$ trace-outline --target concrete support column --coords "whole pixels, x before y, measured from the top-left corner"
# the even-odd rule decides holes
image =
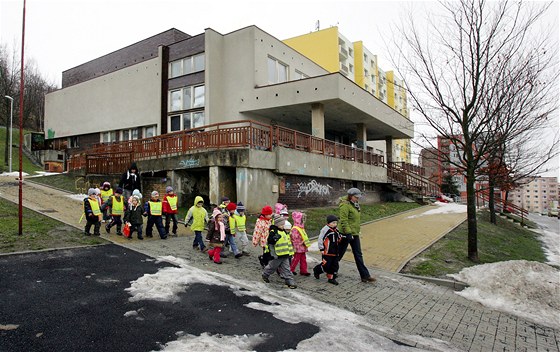
[[[219,179],[220,173],[220,167],[215,166],[211,166],[209,169],[209,199],[212,204],[220,204],[221,199],[220,196],[221,192]]]
[[[313,103],[312,106],[312,136],[324,139],[325,138],[324,115],[324,105],[320,103]]]
[[[364,123],[357,123],[359,124],[356,124],[357,131],[356,129],[357,141],[356,143],[358,148],[365,149],[366,149],[367,137],[367,131],[366,127]]]
[[[243,202],[248,212],[253,213],[259,213],[264,205],[269,205],[273,206],[278,201],[279,193],[279,179],[277,175],[270,170],[247,168],[236,168],[236,177],[237,181],[236,185],[237,201]]]
[[[393,150],[393,141],[392,137],[388,136],[387,138],[386,136],[386,158],[385,162],[388,163],[393,161],[393,154],[392,156]]]

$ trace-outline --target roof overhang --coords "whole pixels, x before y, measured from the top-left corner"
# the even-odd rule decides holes
[[[244,103],[244,108],[240,113],[249,113],[275,120],[289,127],[293,125],[311,124],[311,116],[312,104],[319,103],[324,105],[325,129],[345,134],[352,134],[356,132],[356,124],[364,123],[366,127],[368,140],[382,140],[388,137],[396,139],[414,138],[414,124],[409,120],[338,72],[326,75],[308,78],[279,84],[257,87],[253,91],[254,96]]]

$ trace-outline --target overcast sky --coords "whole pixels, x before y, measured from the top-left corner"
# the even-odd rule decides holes
[[[45,77],[60,86],[62,71],[66,70],[171,28],[176,28],[191,35],[203,33],[205,28],[211,28],[223,34],[254,24],[280,40],[315,31],[318,21],[321,29],[337,25],[341,33],[351,41],[362,41],[371,52],[378,55],[380,66],[385,71],[396,69],[390,63],[387,47],[391,45],[392,30],[409,11],[420,14],[422,9],[436,10],[438,4],[434,1],[387,1],[365,0],[360,1],[320,0],[261,0],[255,1],[241,0],[207,0],[201,1],[168,0],[26,0],[25,60],[33,59]],[[23,0],[0,0],[0,43],[20,49]],[[558,28],[559,1],[555,1],[546,20]]]

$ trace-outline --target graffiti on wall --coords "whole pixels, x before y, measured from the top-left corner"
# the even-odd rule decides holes
[[[185,168],[189,168],[196,167],[200,165],[200,161],[197,159],[188,159],[184,160],[181,160],[179,163],[179,167]]]
[[[308,182],[297,183],[298,189],[298,199],[303,195],[307,196],[307,195],[311,194],[321,196],[329,196],[332,188],[329,184],[319,184],[316,180],[312,180]]]

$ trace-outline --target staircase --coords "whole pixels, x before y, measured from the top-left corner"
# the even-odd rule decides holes
[[[423,169],[412,164],[391,162],[386,164],[389,188],[406,196],[421,204],[426,204],[433,200],[437,194],[441,193],[439,185],[429,180],[423,176]]]

